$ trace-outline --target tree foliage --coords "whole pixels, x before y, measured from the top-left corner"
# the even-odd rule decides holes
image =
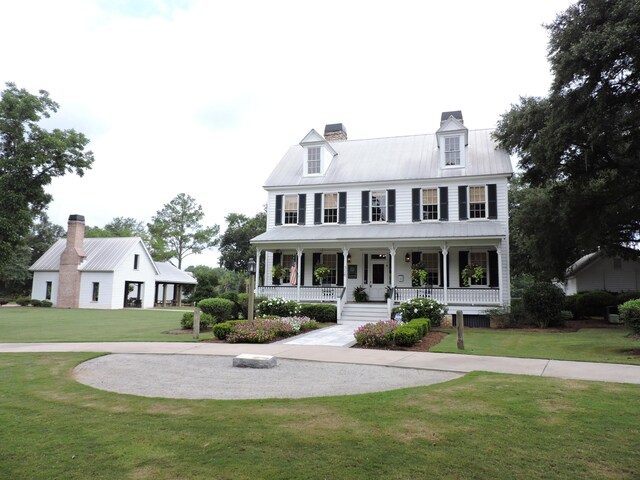
[[[0,98],[0,266],[12,256],[12,252],[18,247],[24,247],[26,237],[36,215],[42,213],[53,197],[45,192],[44,187],[50,184],[52,179],[72,172],[80,176],[90,168],[94,160],[92,151],[84,151],[89,141],[84,135],[72,129],[68,130],[54,129],[48,132],[39,125],[41,118],[49,118],[60,106],[50,98],[48,92],[41,90],[36,96],[23,89],[18,89],[14,83],[8,83]]]
[[[220,243],[218,248],[220,254],[219,265],[229,270],[245,272],[247,268],[247,262],[250,257],[256,258],[256,248],[250,244],[250,240],[255,237],[266,231],[266,207],[265,210],[258,213],[253,217],[250,218],[242,214],[234,213],[228,214],[225,218],[228,226],[224,233],[220,237]]]
[[[97,227],[87,227],[85,231],[85,237],[90,238],[129,237],[141,237],[147,246],[149,243],[149,236],[145,224],[142,222],[130,217],[115,217],[111,222],[106,224],[103,228]]]
[[[502,147],[519,156],[523,186],[534,190],[519,193],[517,215],[512,221],[522,252],[530,256],[532,271],[539,278],[563,277],[566,267],[582,255],[600,247],[613,253],[628,255],[628,246],[640,240],[640,3],[634,0],[583,0],[570,7],[547,26],[550,36],[548,55],[554,77],[548,98],[523,97],[500,120],[495,136]]]
[[[193,198],[186,194],[180,193],[160,210],[156,214],[148,225],[151,242],[152,257],[157,261],[163,261],[176,258],[180,270],[184,258],[192,254],[198,254],[217,245],[218,241],[219,225],[205,227],[200,223],[204,217],[203,209]]]

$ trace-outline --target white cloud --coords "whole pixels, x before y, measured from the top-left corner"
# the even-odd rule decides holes
[[[435,2],[413,1],[236,2],[147,0],[143,2],[18,0],[0,3],[0,41],[4,48],[0,82],[12,81],[31,91],[46,89],[62,108],[46,125],[80,130],[89,137],[97,161],[85,177],[56,178],[49,190],[55,198],[48,211],[53,222],[65,225],[69,213],[84,213],[88,224],[102,226],[116,216],[130,216],[145,222],[178,193],[188,193],[204,206],[207,223],[224,225],[224,216],[231,212],[257,214],[267,198],[261,186],[288,146],[298,142],[312,127],[320,131],[328,123],[344,122],[352,139],[434,132],[441,111],[461,109],[470,128],[490,128],[520,95],[546,95],[550,81],[546,52],[548,36],[541,24],[550,22],[572,2],[559,0],[539,2],[484,1]],[[215,264],[215,253],[188,258],[191,263]]]

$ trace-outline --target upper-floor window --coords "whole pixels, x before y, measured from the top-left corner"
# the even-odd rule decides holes
[[[138,270],[139,268],[139,254],[134,254],[134,267],[133,265],[134,270]]]
[[[460,138],[459,136],[453,136],[449,137],[445,137],[445,165],[449,166],[460,165],[461,163]]]
[[[324,193],[323,215],[323,219],[324,223],[338,223],[338,193]]]
[[[284,224],[298,224],[298,194],[292,195],[284,195]]]
[[[371,222],[385,222],[387,219],[387,204],[386,199],[387,191],[372,191],[371,194]]]
[[[486,218],[486,197],[485,186],[470,186],[469,189],[469,218]]]
[[[317,174],[321,173],[321,147],[319,146],[307,147],[307,174]]]
[[[422,220],[438,220],[438,192],[437,188],[431,188],[427,189],[422,189]]]

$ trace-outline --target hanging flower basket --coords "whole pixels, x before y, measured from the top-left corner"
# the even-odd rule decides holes
[[[479,265],[474,265],[470,264],[465,266],[461,273],[462,278],[464,286],[469,287],[474,280],[477,284],[485,277],[486,269]]]
[[[318,264],[320,265],[317,265],[314,271],[314,277],[321,283],[328,277],[331,271],[328,266],[322,264]]]

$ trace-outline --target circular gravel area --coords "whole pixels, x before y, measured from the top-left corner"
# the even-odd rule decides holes
[[[276,367],[268,369],[242,368],[232,366],[233,357],[221,356],[140,354],[112,354],[93,359],[78,365],[74,370],[74,378],[81,383],[100,389],[120,393],[151,397],[198,399],[240,399],[295,398],[359,394],[435,384],[463,376],[457,373],[392,367],[279,359]]]

